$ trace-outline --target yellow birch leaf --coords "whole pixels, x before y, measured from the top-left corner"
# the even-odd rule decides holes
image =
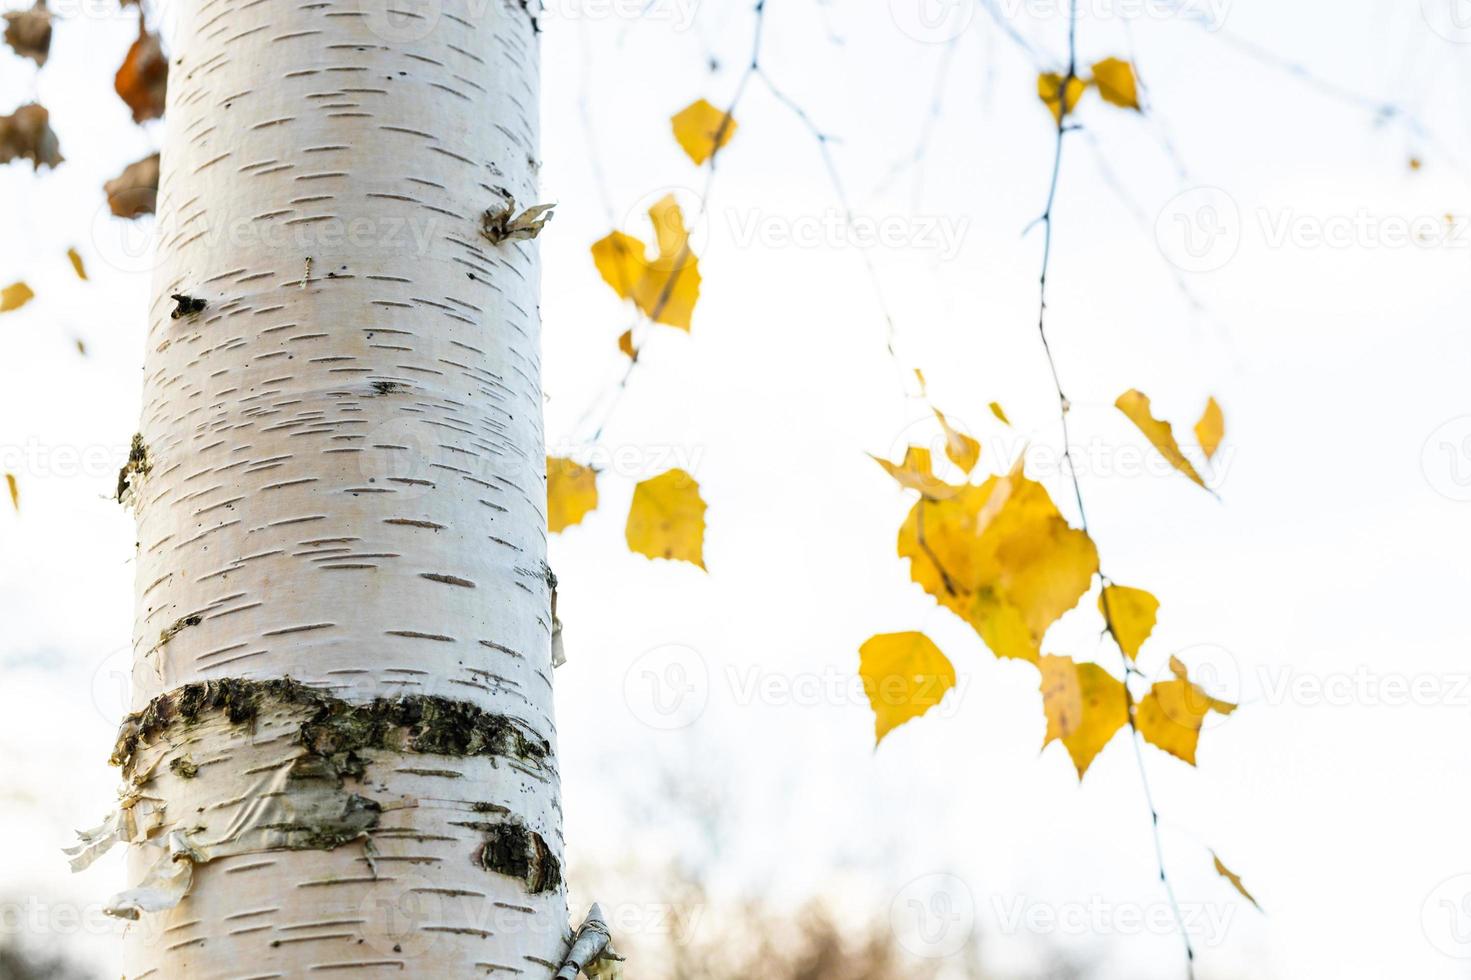
[[[636,360],[636,351],[633,345],[632,336],[632,329],[623,332],[618,339],[618,347],[620,351],[631,360]]]
[[[989,405],[990,410],[994,416],[1005,424],[1009,426],[1011,425],[1008,418],[1001,405],[997,401],[992,401]]]
[[[1171,657],[1170,666],[1177,679],[1155,683],[1136,708],[1136,724],[1143,739],[1193,766],[1200,731],[1207,714],[1213,710],[1221,714],[1230,714],[1237,706],[1214,698],[1188,679],[1188,671],[1178,659]]]
[[[700,495],[697,481],[683,469],[674,468],[636,485],[626,527],[626,540],[630,550],[648,557],[687,561],[704,570],[703,549],[706,505]]]
[[[1083,708],[1077,666],[1068,656],[1042,655],[1037,662],[1041,677],[1040,686],[1046,723],[1043,748],[1054,741],[1068,737],[1076,731],[1082,720]]]
[[[5,479],[12,504],[17,513],[20,509],[20,498],[18,481],[15,475],[7,472],[5,475]]]
[[[1122,682],[1095,663],[1076,663],[1067,657],[1043,655],[1038,664],[1042,677],[1041,687],[1047,724],[1044,746],[1060,739],[1068,751],[1080,780],[1097,755],[1127,722],[1127,699]]]
[[[1209,397],[1203,413],[1199,421],[1195,424],[1194,429],[1198,444],[1208,460],[1213,458],[1224,436],[1224,419],[1222,410],[1214,397]]]
[[[1169,423],[1154,418],[1151,411],[1150,399],[1136,389],[1130,389],[1118,398],[1115,404],[1145,435],[1170,464],[1204,489],[1205,483],[1194,467],[1181,451]]]
[[[921,397],[927,397],[927,383],[922,370],[914,367],[913,372],[918,382]]]
[[[919,491],[923,496],[938,500],[951,496],[960,491],[960,487],[949,484],[932,475],[932,457],[928,449],[917,446],[908,446],[903,463],[898,465],[877,457],[871,456],[888,474],[905,488]]]
[[[968,474],[978,463],[981,453],[981,447],[978,441],[952,428],[945,417],[937,408],[933,411],[946,436],[945,455],[964,472]]]
[[[595,265],[603,279],[612,287],[621,299],[633,299],[635,289],[645,270],[644,255],[646,246],[636,238],[615,230],[594,244],[591,249]]]
[[[79,252],[74,248],[69,248],[66,254],[78,278],[84,281],[88,280],[88,277],[83,260]]]
[[[897,554],[911,561],[911,578],[942,604],[970,623],[996,655],[1036,662],[1046,629],[1086,593],[1098,568],[1097,551],[1087,534],[1068,525],[1041,485],[1026,478],[1018,467],[1006,476],[993,476],[979,486],[965,486],[946,499],[920,498],[899,531]]]
[[[729,142],[737,128],[736,120],[703,98],[692,103],[671,118],[674,135],[677,141],[696,165],[701,165]]]
[[[1261,912],[1261,906],[1245,887],[1240,877],[1226,867],[1214,851],[1211,851],[1215,870],[1222,877],[1226,878],[1238,892]]]
[[[1142,111],[1138,98],[1136,78],[1131,64],[1123,60],[1110,57],[1094,64],[1092,68],[1093,82],[1104,100],[1122,108]]]
[[[1123,586],[1109,585],[1100,592],[1099,608],[1124,653],[1132,660],[1137,657],[1139,649],[1151,633],[1155,624],[1159,602],[1153,595],[1143,590]]]
[[[1062,104],[1063,75],[1048,72],[1038,76],[1038,94],[1051,113],[1055,121],[1060,124],[1065,114],[1071,114],[1085,90],[1087,85],[1081,80],[1075,77],[1069,78],[1066,87],[1066,108]]]
[[[875,715],[875,746],[896,727],[922,715],[940,702],[946,692],[955,686],[956,676],[952,663],[927,636],[917,631],[874,635],[860,647],[860,677]]]
[[[548,525],[550,533],[558,533],[581,522],[587,513],[596,508],[598,501],[595,470],[565,458],[547,457]]]
[[[17,282],[0,290],[0,313],[8,312],[19,309],[31,300],[35,294],[24,282]]]
[[[645,245],[637,239],[615,230],[591,246],[594,263],[602,277],[622,299],[631,299],[640,311],[654,321],[689,331],[692,313],[698,298],[701,279],[697,258],[690,249],[681,211],[672,193],[659,200],[648,210],[656,236],[657,258],[649,259]]]

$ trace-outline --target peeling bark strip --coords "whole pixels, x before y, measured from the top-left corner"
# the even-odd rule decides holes
[[[127,979],[489,975],[551,980],[568,949],[566,891],[546,870],[564,863],[552,693],[550,592],[540,572],[547,548],[539,353],[540,247],[520,207],[505,220],[512,237],[495,245],[480,232],[489,205],[546,200],[537,185],[539,55],[531,13],[519,0],[440,0],[429,5],[207,1],[176,9],[155,222],[157,249],[145,350],[140,439],[120,486],[137,519],[132,720],[116,746],[135,801],[109,825],[128,848],[131,895],[116,907],[157,919],[124,935],[122,968]],[[534,835],[525,879],[486,870],[479,803],[503,809]],[[427,895],[456,897],[409,921],[395,911],[424,908]]]
[[[393,699],[378,698],[366,705],[353,704],[287,678],[263,681],[231,678],[192,684],[156,697],[145,709],[124,719],[110,762],[122,768],[126,778],[135,778],[138,750],[217,715],[233,726],[250,726],[268,706],[306,709],[297,740],[313,754],[356,769],[354,775],[361,777],[360,761],[347,762],[366,749],[387,749],[395,752],[452,756],[496,756],[519,761],[535,768],[545,765],[551,752],[550,745],[517,720],[485,711],[474,704],[434,696],[410,695]]]

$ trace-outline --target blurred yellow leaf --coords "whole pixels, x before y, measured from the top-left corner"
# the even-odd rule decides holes
[[[687,561],[704,570],[703,549],[706,505],[700,496],[698,482],[684,470],[675,468],[636,485],[626,527],[626,541],[631,550],[649,557]]]
[[[636,360],[637,352],[633,345],[632,336],[632,330],[630,329],[623,332],[618,339],[618,347],[620,351],[631,360]]]
[[[1159,602],[1153,595],[1143,590],[1122,586],[1108,585],[1100,593],[1099,608],[1124,653],[1132,660],[1137,657],[1139,649],[1151,633],[1155,624]]]
[[[990,410],[994,416],[1005,424],[1009,426],[1011,425],[1008,418],[1001,405],[997,401],[992,401],[989,405]]]
[[[1046,629],[1086,593],[1098,568],[1097,550],[1087,534],[1068,525],[1041,485],[1026,478],[1017,466],[1008,476],[993,476],[980,486],[965,486],[946,499],[921,498],[910,512],[898,535],[898,555],[911,561],[911,578],[944,606],[969,622],[996,655],[1036,662]]]
[[[11,501],[15,510],[19,513],[20,507],[20,498],[18,481],[15,475],[7,472],[5,478]]]
[[[1119,107],[1141,111],[1137,90],[1135,74],[1129,62],[1110,57],[1092,65],[1093,81],[1104,100]]]
[[[1082,778],[1092,761],[1127,721],[1127,699],[1122,683],[1095,663],[1076,663],[1068,657],[1045,655],[1039,659],[1044,712],[1048,721],[1044,747],[1055,740],[1061,740],[1073,761],[1079,778]]]
[[[598,501],[595,470],[565,458],[547,457],[548,523],[550,533],[558,533],[568,527],[580,523],[586,514],[596,508]]]
[[[1145,435],[1170,464],[1204,489],[1205,483],[1191,463],[1182,453],[1169,423],[1154,418],[1151,411],[1150,399],[1136,389],[1130,389],[1118,398],[1115,404]]]
[[[738,127],[736,121],[723,110],[717,108],[703,98],[694,102],[673,116],[671,120],[675,138],[695,164],[701,165],[729,142]]]
[[[1194,428],[1198,444],[1208,459],[1213,458],[1224,436],[1224,419],[1222,410],[1214,398],[1209,396],[1204,412]]]
[[[631,299],[640,310],[653,321],[689,330],[693,310],[698,298],[701,279],[697,258],[690,249],[681,211],[672,193],[657,201],[648,211],[654,227],[658,253],[656,258],[648,259],[646,246],[636,238],[618,231],[611,233],[591,246],[594,262],[603,279],[624,299]]]
[[[8,312],[19,309],[31,300],[35,294],[24,282],[16,282],[0,291],[0,313]]]
[[[935,408],[934,413],[942,428],[946,438],[945,452],[947,457],[968,475],[978,462],[981,454],[981,447],[978,441],[952,428],[945,417],[939,410]]]
[[[1196,762],[1195,757],[1199,734],[1205,718],[1210,711],[1229,715],[1237,706],[1214,698],[1190,680],[1184,664],[1172,656],[1169,666],[1177,679],[1155,683],[1148,694],[1139,703],[1136,710],[1136,726],[1144,740],[1192,765]]]
[[[1214,851],[1211,851],[1215,870],[1221,876],[1227,879],[1239,893],[1249,901],[1260,911],[1260,905],[1244,886],[1240,877],[1226,867]]]
[[[1068,78],[1066,88],[1066,106],[1064,111],[1060,94],[1063,88],[1063,76],[1051,72],[1038,75],[1038,95],[1048,108],[1056,122],[1061,123],[1063,115],[1072,113],[1086,88],[1085,82],[1075,77]]]
[[[916,446],[908,446],[903,463],[898,465],[877,457],[871,457],[905,488],[919,491],[923,496],[938,499],[951,496],[960,491],[960,487],[949,484],[932,475],[932,456],[928,449]]]
[[[66,254],[78,278],[84,281],[88,280],[88,277],[83,260],[79,252],[74,248],[69,248]]]
[[[955,686],[956,676],[952,663],[927,636],[917,631],[874,635],[860,647],[860,676],[866,693],[875,714],[875,745],[879,744],[894,728],[922,715],[939,703],[946,692]]]

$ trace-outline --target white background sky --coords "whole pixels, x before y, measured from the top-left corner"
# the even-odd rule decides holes
[[[1151,95],[1146,118],[1105,106],[1091,94],[1078,112],[1086,133],[1069,138],[1058,204],[1049,330],[1072,401],[1095,540],[1112,577],[1155,592],[1161,619],[1140,661],[1149,674],[1181,655],[1244,707],[1204,733],[1196,771],[1147,746],[1143,751],[1180,902],[1196,917],[1202,977],[1471,977],[1471,672],[1465,646],[1471,544],[1471,46],[1444,38],[1454,0],[1266,0],[1194,8],[1217,32],[1144,4],[1086,2],[1079,38],[1084,63],[1110,55],[1136,59]],[[605,464],[599,511],[552,543],[570,662],[557,673],[569,855],[574,862],[655,860],[672,833],[658,822],[663,771],[703,771],[739,826],[721,866],[729,889],[756,886],[776,903],[831,894],[854,916],[930,899],[940,873],[963,881],[954,928],[979,934],[992,963],[1035,976],[1045,950],[1096,961],[1108,977],[1180,977],[1179,937],[1091,916],[1163,909],[1135,758],[1121,736],[1095,763],[1080,788],[1060,747],[1038,754],[1044,726],[1032,667],[996,661],[966,626],[909,583],[894,534],[910,502],[867,457],[935,436],[913,388],[885,352],[883,319],[862,251],[834,224],[838,203],[809,131],[759,85],[752,85],[696,239],[705,282],[692,333],[656,327],[598,449]],[[106,967],[109,943],[69,924],[119,886],[120,865],[109,862],[71,879],[56,849],[108,809],[115,778],[105,765],[121,702],[131,618],[131,519],[107,499],[136,423],[147,277],[122,258],[100,183],[146,152],[160,134],[137,130],[110,89],[134,26],[97,0],[58,27],[52,61],[37,79],[28,62],[0,55],[1,112],[37,96],[52,112],[68,162],[40,179],[16,164],[0,170],[0,280],[27,279],[39,297],[0,321],[0,468],[18,473],[22,512],[0,512],[0,902],[22,902],[45,940],[77,944]],[[832,145],[857,214],[898,230],[900,246],[869,248],[905,365],[923,367],[935,402],[986,445],[982,468],[1003,469],[1026,440],[1036,454],[1029,472],[1076,518],[1063,476],[1054,395],[1035,331],[1040,211],[1051,161],[1051,122],[1035,97],[1036,64],[978,6],[952,46],[906,35],[911,0],[843,4],[769,0],[764,63],[774,79],[836,142]],[[643,18],[563,0],[544,18],[543,197],[559,203],[542,239],[548,443],[555,451],[577,448],[582,414],[606,394],[624,361],[615,349],[631,315],[595,275],[586,247],[611,229],[648,236],[641,210],[669,188],[690,211],[698,172],[670,138],[668,116],[699,95],[724,104],[750,51],[749,5],[656,0]],[[941,708],[872,749],[872,714],[851,684],[859,645],[875,632],[924,629],[952,659],[963,680]],[[633,483],[673,464],[696,474],[708,502],[707,574],[627,552],[621,530]],[[1213,393],[1226,408],[1217,501],[1137,451],[1144,443],[1112,404],[1130,386],[1152,396],[1183,435]],[[1111,665],[1090,595],[1049,634],[1046,648]],[[1045,2],[995,2],[1001,18],[1059,60],[1066,18]],[[1174,216],[1223,219],[1210,271],[1178,271],[1170,259],[1188,262]],[[650,678],[679,678],[696,688],[669,731],[651,724]],[[1249,908],[1213,873],[1208,847],[1242,875],[1268,913]],[[880,188],[895,162],[912,154],[938,93],[923,166]],[[1084,927],[1010,927],[1015,910],[1082,915]],[[1430,244],[1395,243],[1396,229],[1455,216]],[[1252,55],[1244,43],[1301,63],[1321,85]],[[660,900],[628,885],[628,894],[598,897],[637,910]],[[63,251],[76,244],[94,280],[79,284]],[[1424,124],[1376,118],[1372,105],[1392,102]],[[986,412],[997,399],[1017,425],[1008,432]],[[1334,246],[1310,238],[1316,228],[1348,236]]]

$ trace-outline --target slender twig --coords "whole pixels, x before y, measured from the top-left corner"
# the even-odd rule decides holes
[[[1064,455],[1078,509],[1081,529],[1091,538],[1078,470],[1072,454],[1069,427],[1070,403],[1066,395],[1046,330],[1047,290],[1051,259],[1055,210],[1065,140],[1070,128],[1068,124],[1070,86],[1078,79],[1076,38],[1077,0],[1069,0],[1068,66],[1057,92],[1057,121],[1052,170],[1045,208],[1037,223],[1042,225],[1044,238],[1039,288],[1038,333],[1058,397]],[[1150,820],[1158,872],[1185,947],[1187,979],[1194,980],[1194,950],[1182,913],[1166,870],[1157,809],[1155,805],[1143,756],[1135,712],[1135,704],[1129,680],[1135,670],[1124,651],[1106,598],[1100,603],[1107,631],[1118,645],[1125,672],[1122,682],[1129,728]],[[1106,590],[1110,584],[1100,562],[1099,575],[1102,588]]]
[[[707,215],[721,151],[734,121],[734,114],[745,94],[752,78],[760,72],[760,58],[764,39],[766,0],[756,0],[754,7],[755,26],[750,60],[737,82],[735,91],[713,136],[713,148],[708,161],[709,167],[699,200],[698,209],[690,227],[698,225]],[[635,348],[635,355],[630,359],[609,398],[599,397],[586,410],[578,424],[580,429],[592,415],[596,405],[603,402],[606,406],[601,417],[586,442],[591,445],[598,442],[628,386],[639,361],[637,354],[641,348]],[[637,322],[651,324],[657,322],[671,298],[681,274],[694,258],[687,233],[680,249],[672,259],[671,272],[653,306],[646,316],[641,316]]]

